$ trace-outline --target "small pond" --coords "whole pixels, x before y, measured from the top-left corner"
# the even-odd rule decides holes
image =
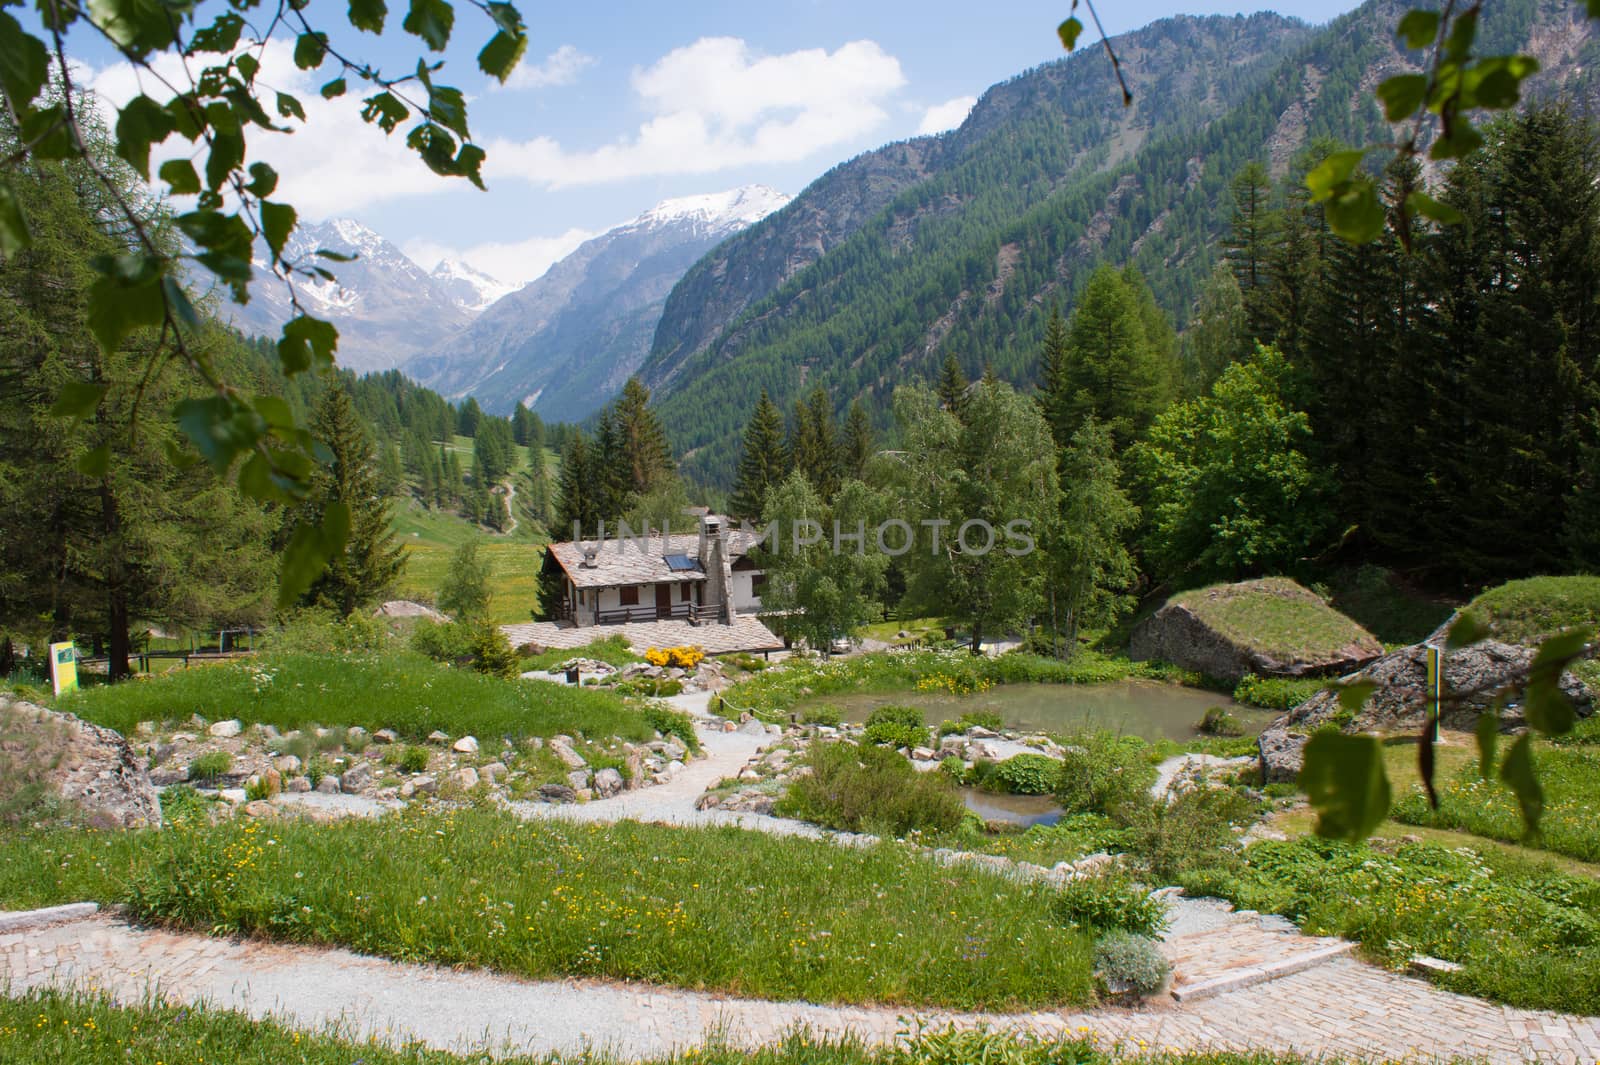
[[[1234,703],[1225,696],[1154,681],[1132,681],[1093,685],[1039,684],[1000,685],[980,694],[958,695],[905,691],[875,694],[848,693],[810,698],[793,709],[801,714],[811,706],[830,706],[839,710],[847,721],[862,722],[873,709],[886,705],[906,705],[920,707],[929,726],[958,718],[966,712],[987,711],[998,714],[1007,727],[1019,730],[1069,734],[1089,730],[1105,730],[1150,739],[1190,740],[1196,737],[1195,727],[1209,706],[1224,705],[1250,736],[1260,733],[1279,714]]]
[[[1051,795],[1017,795],[989,792],[974,788],[960,788],[961,796],[967,809],[988,821],[1002,821],[1025,827],[1054,825],[1063,815],[1063,811]]]

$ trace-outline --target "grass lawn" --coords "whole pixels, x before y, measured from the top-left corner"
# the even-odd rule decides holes
[[[1467,607],[1487,621],[1496,638],[1509,642],[1530,644],[1568,628],[1600,625],[1600,576],[1569,576],[1565,577],[1538,577],[1509,582],[1480,594]]]
[[[627,823],[605,826],[523,821],[492,810],[462,809],[332,825],[181,819],[163,831],[105,834],[66,830],[12,833],[0,841],[0,908],[26,908],[85,898],[126,904],[135,918],[209,932],[342,947],[400,960],[483,967],[532,978],[579,976],[634,980],[765,998],[971,1009],[1015,1009],[1083,1004],[1093,999],[1089,936],[1051,918],[1048,886],[1013,884],[982,873],[947,869],[892,843],[866,850],[732,829],[696,830]]]
[[[98,687],[56,700],[55,707],[129,735],[139,721],[183,721],[195,713],[210,721],[234,718],[286,730],[318,725],[393,729],[407,738],[420,739],[437,728],[453,736],[471,734],[481,738],[568,734],[646,740],[656,731],[651,718],[609,692],[554,685],[539,681],[508,681],[440,664],[413,652],[387,651],[367,655],[265,654],[253,660],[197,666],[145,680]]]
[[[1287,915],[1312,934],[1337,935],[1357,941],[1371,959],[1399,968],[1419,953],[1461,964],[1461,971],[1439,978],[1450,989],[1522,1006],[1594,1015],[1600,1006],[1600,881],[1493,847],[1449,847],[1430,842],[1352,846],[1306,837],[1288,841],[1262,841],[1248,848],[1240,867],[1204,869],[1181,878],[1189,892],[1225,896],[1238,906]]]
[[[16,999],[0,998],[0,1057],[10,1065],[100,1065],[111,1060],[141,1064],[219,1062],[229,1065],[432,1065],[482,1065],[487,1059],[483,1053],[459,1054],[416,1046],[396,1047],[341,1037],[337,1032],[301,1033],[272,1020],[256,1021],[243,1014],[219,1009],[155,1005],[118,1005],[105,999],[42,991]],[[797,1031],[777,1044],[754,1049],[718,1042],[684,1049],[641,1065],[953,1065],[978,1061],[1022,1065],[1304,1065],[1304,1059],[1282,1054],[1217,1052],[1137,1055],[1112,1052],[1089,1041],[1047,1042],[996,1032],[933,1031],[910,1036],[899,1046],[872,1048],[852,1039],[822,1040]],[[492,1056],[505,1065],[613,1065],[615,1059],[597,1051],[557,1059]],[[1335,1059],[1319,1059],[1322,1065],[1336,1065]]]
[[[1320,655],[1334,652],[1368,635],[1360,626],[1324,603],[1319,597],[1284,578],[1267,578],[1236,585],[1217,585],[1174,595],[1171,601],[1188,607],[1208,625],[1232,641],[1277,658]]]

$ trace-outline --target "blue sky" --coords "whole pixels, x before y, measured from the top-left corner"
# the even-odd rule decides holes
[[[1067,0],[992,5],[929,0],[916,3],[828,0],[783,4],[692,2],[523,5],[532,45],[510,88],[492,87],[474,64],[475,51],[490,36],[485,17],[458,1],[455,37],[437,79],[468,92],[475,138],[490,150],[488,194],[431,176],[398,142],[360,124],[351,99],[323,104],[313,91],[332,71],[296,72],[285,48],[267,56],[262,72],[308,99],[309,124],[292,136],[258,137],[251,150],[286,174],[285,194],[307,217],[354,216],[402,246],[427,267],[442,254],[457,257],[512,282],[526,280],[586,237],[637,215],[663,199],[761,183],[792,194],[839,161],[886,142],[953,125],[987,86],[1062,54],[1053,29],[1069,8]],[[1100,11],[1112,35],[1178,12],[1196,14],[1270,10],[1320,23],[1357,5],[1349,0],[1293,0],[1268,6],[1194,0],[1171,3],[1107,0]],[[398,30],[404,0],[391,0],[391,26],[382,39],[349,31],[334,35],[339,47],[390,72],[411,67],[422,43]],[[73,39],[74,57],[97,71],[97,84],[113,100],[131,93],[131,79],[106,53]],[[335,25],[344,6],[317,0],[312,13]]]

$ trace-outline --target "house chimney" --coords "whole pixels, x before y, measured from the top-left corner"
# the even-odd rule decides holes
[[[707,577],[703,599],[708,605],[713,604],[721,607],[723,624],[732,624],[734,615],[732,596],[732,577],[731,568],[722,535],[722,522],[719,515],[708,514],[701,518],[701,534],[699,544],[698,560]]]

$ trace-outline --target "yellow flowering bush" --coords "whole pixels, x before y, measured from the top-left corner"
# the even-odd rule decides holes
[[[645,658],[651,664],[658,667],[672,667],[688,669],[695,669],[703,660],[706,654],[699,646],[685,645],[668,648],[650,648],[645,651]]]

